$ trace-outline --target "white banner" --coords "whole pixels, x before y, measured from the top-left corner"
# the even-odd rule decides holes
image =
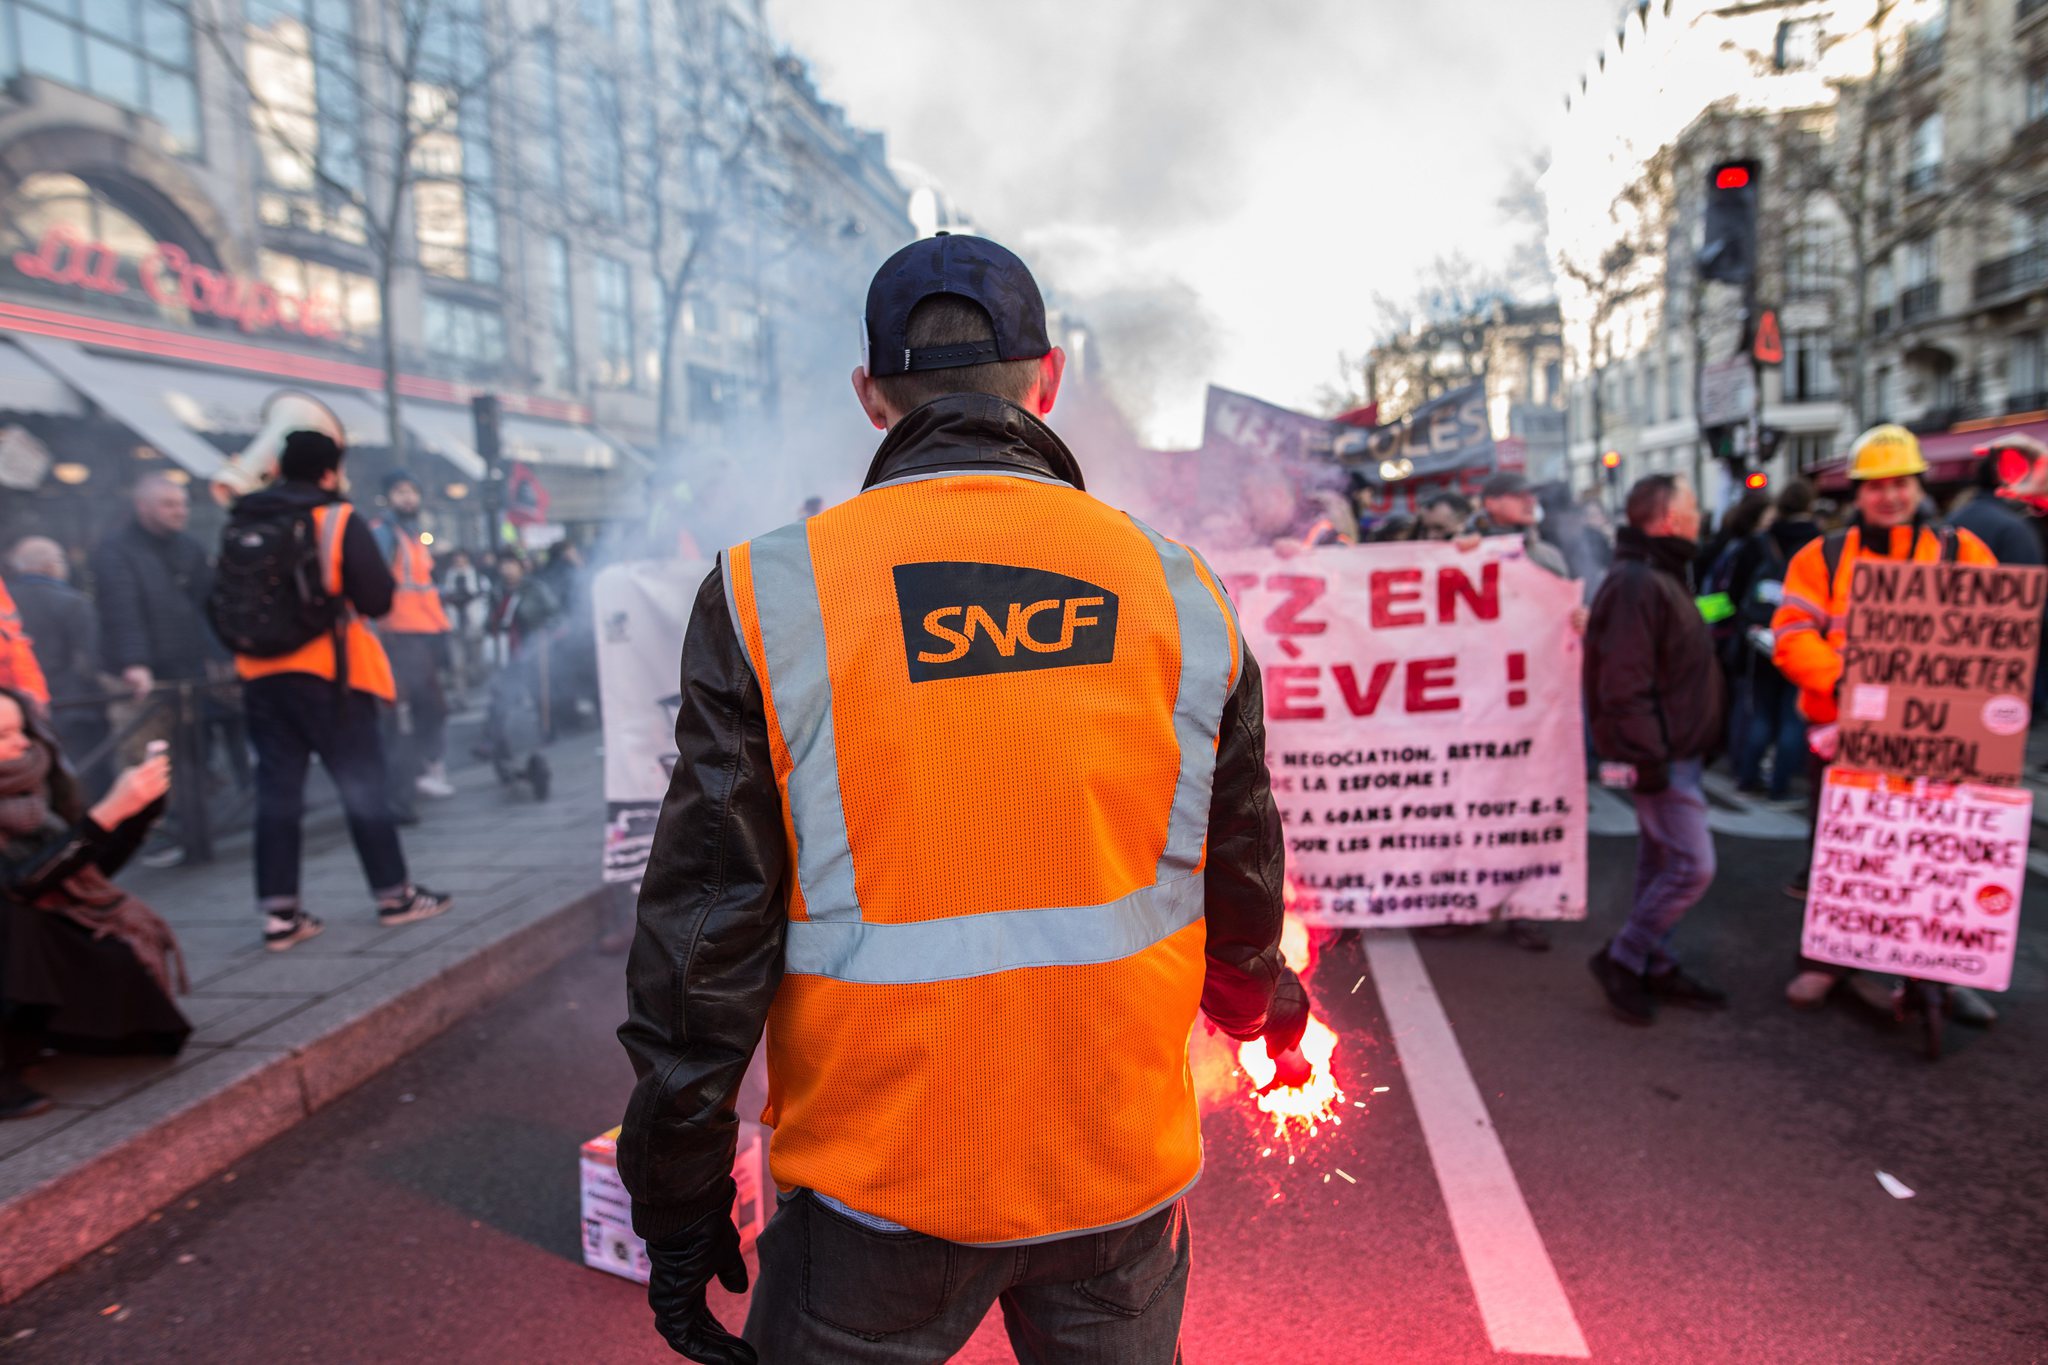
[[[593,594],[603,726],[607,819],[604,849],[604,880],[637,884],[645,868],[659,810],[677,754],[674,737],[683,639],[697,591],[711,566],[695,561],[640,561],[609,566],[594,579]]]
[[[2032,793],[2027,789],[1927,782],[1832,767],[1827,773],[1807,897],[1803,947],[1806,957],[1835,964],[1996,991],[2008,989],[2013,966],[2032,812]]]
[[[1237,604],[1244,630],[1264,678],[1268,762],[1301,897],[1296,907],[1310,923],[1339,927],[1402,926],[1503,918],[1578,919],[1586,914],[1585,756],[1580,695],[1581,645],[1569,622],[1581,588],[1532,564],[1518,538],[1500,536],[1467,551],[1450,544],[1401,543],[1327,547],[1287,558],[1266,550],[1223,555],[1212,562]]]

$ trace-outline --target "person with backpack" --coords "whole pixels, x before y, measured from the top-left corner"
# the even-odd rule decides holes
[[[248,738],[256,755],[255,887],[268,949],[279,952],[319,933],[323,925],[300,905],[301,826],[307,766],[315,754],[334,778],[381,923],[390,927],[430,918],[448,909],[453,899],[412,883],[389,801],[378,709],[396,698],[389,658],[365,621],[389,613],[397,585],[369,527],[340,494],[343,449],[325,433],[297,430],[286,437],[277,467],[279,483],[241,498],[231,509],[207,611],[217,633],[233,653],[242,685]]]
[[[1808,543],[1791,558],[1784,577],[1782,601],[1772,618],[1774,661],[1786,680],[1800,690],[1799,709],[1811,726],[1808,759],[1810,819],[1817,824],[1824,766],[1833,755],[1854,562],[1863,557],[1918,563],[1948,562],[1985,565],[1997,562],[1988,547],[1972,532],[1931,523],[1920,478],[1928,468],[1916,437],[1902,426],[1880,425],[1860,436],[1852,452],[1850,474],[1855,491],[1855,511],[1847,526]],[[1788,1001],[1799,1007],[1818,1007],[1848,970],[1802,958],[1801,970],[1787,988]],[[1786,893],[1801,901],[1806,897],[1811,838],[1809,856]]]
[[[1822,533],[1812,519],[1814,489],[1806,480],[1794,480],[1778,495],[1773,519],[1752,539],[1758,548],[1753,568],[1737,565],[1735,606],[1743,668],[1749,696],[1748,731],[1736,748],[1738,788],[1746,792],[1764,792],[1773,803],[1789,801],[1792,778],[1806,766],[1806,724],[1798,709],[1799,690],[1787,681],[1773,660],[1774,640],[1770,626],[1783,597],[1783,581],[1792,556]],[[1762,778],[1765,756],[1773,756],[1769,783]]]

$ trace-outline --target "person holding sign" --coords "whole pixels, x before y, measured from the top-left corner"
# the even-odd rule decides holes
[[[1616,1014],[1629,1023],[1649,1024],[1661,1001],[1707,1008],[1725,1008],[1727,995],[1682,971],[1670,949],[1676,925],[1713,882],[1717,863],[1702,783],[1704,760],[1717,748],[1726,712],[1726,689],[1709,628],[1694,600],[1689,576],[1701,522],[1697,495],[1684,479],[1661,473],[1638,480],[1626,498],[1627,525],[1617,535],[1616,561],[1594,600],[1585,642],[1584,684],[1595,749],[1600,756],[1634,766],[1633,791],[1640,829],[1635,900],[1625,928],[1592,956],[1589,966]]]
[[[1997,561],[1983,541],[1966,529],[1935,526],[1926,515],[1926,501],[1920,478],[1928,468],[1916,437],[1902,426],[1880,425],[1860,436],[1852,452],[1850,477],[1855,487],[1855,511],[1847,526],[1803,547],[1787,566],[1782,601],[1772,620],[1775,662],[1787,680],[1800,689],[1800,710],[1814,728],[1809,737],[1809,812],[1817,821],[1823,765],[1832,758],[1855,562],[1864,557],[1923,563],[1993,564]],[[1802,959],[1802,970],[1786,991],[1793,1005],[1818,1006],[1844,972]],[[1803,870],[1786,890],[1798,900],[1806,897],[1807,875]]]

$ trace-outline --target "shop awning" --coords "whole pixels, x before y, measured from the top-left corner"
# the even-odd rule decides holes
[[[160,366],[146,366],[153,373],[149,382],[137,383],[132,364],[89,354],[75,342],[55,338],[16,334],[12,341],[48,370],[113,418],[198,478],[209,480],[224,460],[220,451],[189,428],[164,400]]]
[[[69,416],[81,415],[84,408],[75,390],[51,370],[15,345],[0,343],[0,411]]]
[[[543,469],[611,470],[623,462],[644,463],[638,455],[595,429],[505,412],[500,419],[502,458],[508,464],[521,461]],[[474,417],[468,408],[417,400],[408,400],[401,405],[405,424],[426,446],[461,466],[474,479],[484,475],[484,462],[475,449]]]
[[[245,440],[261,428],[264,408],[271,398],[284,391],[304,393],[327,406],[340,421],[350,446],[386,445],[389,433],[381,398],[356,390],[238,375],[217,370],[202,371],[100,356],[99,363],[117,373],[127,371],[138,387],[151,386],[161,392],[166,405],[191,429]]]
[[[1930,468],[1924,479],[1927,483],[1944,484],[1964,482],[1972,479],[1977,450],[2001,439],[2021,434],[2048,445],[2048,420],[2031,413],[2026,420],[1978,423],[1919,436],[1922,453]],[[1816,467],[1809,476],[1822,490],[1837,491],[1848,487],[1848,457]]]

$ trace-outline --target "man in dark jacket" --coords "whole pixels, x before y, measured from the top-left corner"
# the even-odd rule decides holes
[[[30,535],[16,544],[9,556],[9,585],[22,621],[48,685],[52,706],[51,723],[67,760],[81,762],[108,734],[105,709],[100,702],[98,623],[92,598],[70,585],[70,564],[60,544],[46,537]],[[102,763],[93,772],[81,773],[82,785],[92,795],[103,789],[110,774]]]
[[[99,610],[101,651],[105,670],[121,679],[140,701],[157,682],[203,678],[208,662],[220,659],[205,619],[205,603],[211,584],[206,551],[184,531],[190,518],[186,488],[162,474],[144,478],[133,493],[134,518],[100,543],[91,560],[94,594]]]
[[[1100,1190],[1053,1180],[1056,1231],[1034,1237],[1028,1256],[1005,1238],[955,1237],[903,1225],[924,1219],[890,1201],[904,1186],[952,1180],[945,1206],[975,1220],[1016,1210],[1002,1183],[1124,1152],[1118,1133],[1142,1098],[1099,1079],[1121,1073],[1142,1093],[1181,1070],[1196,1004],[1234,1038],[1262,1038],[1285,1078],[1307,1018],[1307,999],[1281,959],[1283,836],[1266,775],[1260,675],[1250,655],[1204,699],[1184,692],[1179,722],[1118,692],[1162,658],[1139,583],[1101,554],[1089,570],[1125,586],[1122,625],[1095,639],[1119,673],[1073,668],[1045,625],[1026,673],[971,653],[919,653],[922,636],[961,608],[904,608],[902,631],[854,635],[852,674],[838,680],[823,740],[803,717],[805,668],[755,640],[759,629],[800,630],[825,657],[833,622],[787,613],[792,594],[755,589],[778,579],[781,548],[919,497],[940,509],[920,552],[852,588],[867,619],[895,621],[911,569],[1055,577],[974,557],[1076,568],[1073,546],[1113,542],[1127,558],[1188,568],[1176,615],[1194,632],[1231,630],[1213,590],[1195,585],[1189,553],[1090,503],[1076,459],[1047,425],[1065,356],[1046,342],[1039,293],[1020,262],[990,242],[944,236],[917,243],[884,266],[868,301],[872,364],[855,372],[856,393],[885,438],[853,503],[725,554],[699,590],[683,648],[677,760],[646,873],[628,974],[630,1019],[620,1032],[639,1078],[619,1140],[619,1167],[649,1252],[657,1327],[678,1352],[699,1361],[945,1360],[998,1299],[1029,1359],[1100,1359],[1146,1365],[1175,1361],[1189,1254],[1180,1198],[1146,1199],[1103,1222],[1061,1220]],[[944,818],[989,826],[990,858],[1108,867],[1105,848],[1168,818],[1207,858],[1170,884],[1189,897],[1171,919],[1136,923],[1121,900],[1095,906],[1073,929],[983,960],[989,929],[1027,935],[1044,912],[1031,903],[989,915],[947,893],[954,878],[931,866],[940,914],[904,933],[864,823],[832,854],[838,794],[820,806],[815,785],[847,763],[848,810],[914,826],[938,816],[918,773],[861,768],[849,737],[888,729],[877,689],[917,686],[922,706],[974,705],[990,733],[1029,735],[1043,763],[998,742],[972,761],[990,782],[971,786]],[[772,1167],[792,1190],[761,1237],[760,1276],[743,1343],[726,1334],[704,1303],[710,1278],[743,1289],[747,1276],[731,1221],[734,1097],[773,1006],[778,1009],[769,1090],[781,1098]],[[1000,989],[1026,966],[1040,974],[1010,1021],[941,1027],[946,991],[899,995],[907,1032],[799,1012],[816,991],[868,980],[845,961],[814,960],[812,923],[893,938],[894,964],[874,992]],[[1177,722],[1204,777],[1171,802],[1122,802],[1110,822],[1061,800],[1043,826],[996,802],[1052,765],[1102,802],[1126,783],[1132,757]],[[996,1148],[948,1145],[939,1128],[973,1107],[920,1105],[915,1096],[956,1094],[1027,1066],[1059,1077],[1069,1101],[1047,1092]],[[803,1039],[906,1064],[835,1124],[797,1116],[799,1097],[842,1081]],[[1118,986],[1181,917],[1204,921],[1203,947],[1172,975],[1194,974],[1171,1010]],[[832,1193],[787,1176],[818,1142],[923,1153]],[[1158,1153],[1175,1148],[1192,1100],[1173,1083],[1175,1119],[1135,1125],[1145,1136],[1119,1170],[1117,1200],[1150,1188]],[[1085,722],[1091,694],[1132,731],[1097,751],[1073,733],[1045,734],[1017,700]],[[1044,1018],[1082,958],[1104,974],[1102,991],[1066,1018]],[[978,505],[989,531],[971,544],[951,528]],[[835,604],[833,568],[828,559],[813,589]],[[1070,1040],[1050,1057],[1035,1042],[1051,1028]],[[1206,677],[1222,654],[1183,654]],[[1014,1049],[1013,1066],[982,1066],[993,1049]],[[1092,606],[1109,591],[1066,577]],[[926,664],[975,674],[918,680]],[[1076,630],[1103,620],[1067,604]],[[792,918],[792,887],[802,884],[804,922]],[[819,863],[844,857],[843,885]],[[1056,500],[1079,525],[1043,513]],[[898,1320],[886,1304],[924,1305]],[[1138,1038],[1173,1041],[1132,1053]]]
[[[1584,659],[1584,683],[1596,751],[1602,758],[1634,765],[1634,799],[1640,827],[1635,903],[1624,929],[1592,957],[1590,966],[1616,1013],[1628,1022],[1648,1024],[1661,1000],[1709,1008],[1725,1006],[1726,996],[1680,970],[1670,946],[1676,924],[1712,883],[1716,860],[1702,784],[1703,761],[1717,749],[1725,718],[1725,689],[1709,630],[1694,600],[1689,570],[1698,549],[1699,507],[1689,483],[1661,473],[1638,481],[1627,496],[1627,525],[1618,532],[1616,560],[1592,606]]]
[[[2040,540],[2025,514],[2013,502],[1999,496],[2006,482],[2000,463],[2006,458],[2003,448],[1987,451],[1976,464],[1973,493],[1948,516],[1949,525],[1970,531],[1985,543],[2001,565],[2041,565],[2043,560]],[[2020,468],[2031,468],[2031,462],[2023,462]]]

